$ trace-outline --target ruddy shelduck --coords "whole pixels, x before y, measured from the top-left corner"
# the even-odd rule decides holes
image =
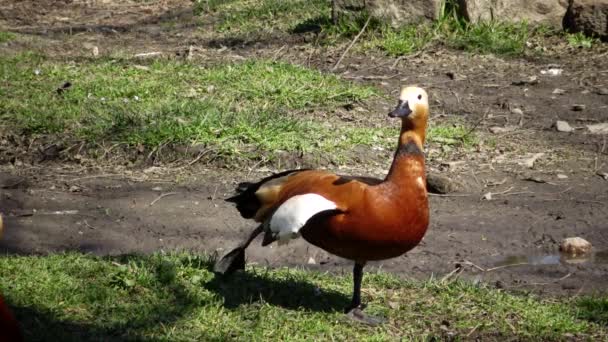
[[[227,254],[216,263],[214,270],[220,274],[228,274],[245,267],[245,249],[257,235],[264,232],[263,247],[277,240],[281,243],[300,236],[310,243],[338,256],[354,261],[354,285],[352,301],[348,309],[350,316],[369,322],[374,322],[361,312],[361,287],[363,268],[367,261],[381,260],[398,257],[418,245],[428,228],[429,214],[423,146],[425,139],[429,109],[427,92],[419,87],[406,87],[401,90],[397,107],[389,113],[390,117],[402,119],[401,130],[395,155],[388,174],[384,180],[367,177],[357,177],[337,175],[323,170],[291,170],[269,176],[256,183],[240,183],[237,195],[226,200],[235,203],[241,216],[261,223],[242,244]]]

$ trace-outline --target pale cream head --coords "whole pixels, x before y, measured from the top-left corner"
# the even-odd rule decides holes
[[[428,96],[425,90],[418,87],[411,86],[402,88],[400,93],[399,100],[407,103],[409,107],[412,112],[409,116],[414,119],[419,114],[426,114],[428,111]]]
[[[418,87],[411,86],[402,88],[400,93],[398,105],[393,111],[389,113],[389,116],[396,117],[415,119],[420,116],[428,114],[428,96],[425,90]]]

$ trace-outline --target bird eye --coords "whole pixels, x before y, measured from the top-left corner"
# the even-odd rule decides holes
[[[422,95],[420,93],[418,96],[418,100],[421,100],[422,99]]]

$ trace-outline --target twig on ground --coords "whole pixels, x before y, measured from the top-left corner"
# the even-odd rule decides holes
[[[498,195],[505,195],[509,193],[514,187],[510,187],[506,190],[501,192],[493,193],[495,192],[489,192],[485,194],[480,199],[491,200],[493,196]]]
[[[393,69],[397,68],[396,67],[399,63],[404,57],[404,55],[400,56],[399,56],[391,66],[390,68]]]
[[[382,75],[376,75],[356,76],[343,76],[343,78],[348,79],[352,79],[361,80],[359,79],[366,80],[386,80],[394,78],[400,76],[400,74],[399,73],[392,75],[388,76]]]
[[[277,60],[280,56],[281,51],[287,47],[287,45],[283,45],[283,47],[282,45],[280,49],[275,52],[271,60],[273,61],[273,62]]]
[[[442,283],[446,282],[446,281],[454,276],[455,277],[456,277],[462,272],[463,268],[461,267],[457,267],[452,271],[444,276],[440,281]]]
[[[164,193],[160,195],[150,203],[150,206],[152,206],[157,202],[163,198],[169,196],[179,194],[176,192],[170,192],[168,193]]]
[[[482,326],[482,323],[480,323],[478,324],[470,330],[468,334],[466,336],[467,338],[471,336],[478,328]]]
[[[214,149],[207,149],[205,150],[200,152],[197,156],[197,157],[190,161],[185,165],[178,167],[177,167],[173,170],[181,170],[187,168],[191,166],[197,162],[201,159],[211,151]]]
[[[445,194],[427,193],[431,196],[438,197],[468,197],[472,195],[470,194]]]
[[[122,176],[118,174],[101,174],[99,175],[95,175],[80,177],[69,180],[68,182],[74,182],[83,180],[88,179],[99,178],[118,177]]]
[[[520,262],[522,263],[518,263],[503,265],[487,269],[486,268],[486,272],[489,272],[501,269],[516,266],[527,265],[530,263],[526,262]]]
[[[551,281],[547,282],[531,283],[523,284],[513,287],[528,286],[543,286],[557,283],[565,279],[569,278],[572,274],[573,273],[569,273],[564,276],[558,279]]]
[[[88,220],[84,220],[84,222],[85,226],[86,226],[91,229],[97,229],[97,228],[91,225],[86,221]]]
[[[598,162],[601,154],[603,154],[606,147],[606,136],[604,136],[603,139],[603,143],[601,149],[600,149],[598,145],[598,150],[594,159],[594,173],[597,173],[599,170],[603,165],[603,164],[598,166]]]
[[[467,260],[466,259],[463,263],[466,265],[472,266],[484,272],[487,270]]]
[[[216,184],[216,186],[213,193],[211,197],[211,198],[212,203],[215,199],[219,186],[219,184]]]
[[[371,19],[371,15],[366,21],[364,25],[361,30],[355,37],[336,63],[332,68],[331,71],[335,71],[338,67],[348,52],[356,42],[363,33],[367,27]]]

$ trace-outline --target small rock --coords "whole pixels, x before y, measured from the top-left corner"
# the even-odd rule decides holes
[[[491,199],[492,201],[492,192],[487,192],[489,193],[484,194],[482,198],[482,199],[490,201]]]
[[[558,88],[557,88],[553,90],[552,94],[561,95],[566,93],[566,90]]]
[[[462,188],[462,184],[456,181],[452,178],[433,173],[429,173],[427,176],[427,191],[433,193],[444,194],[451,193],[457,191]]]
[[[92,53],[94,57],[97,57],[99,54],[99,48],[96,46],[95,45],[92,49]]]
[[[540,73],[544,75],[553,76],[558,76],[562,74],[563,73],[563,69],[559,68],[550,68],[546,70],[541,70]]]
[[[72,192],[81,192],[82,190],[83,189],[78,186],[74,185],[72,185],[71,187],[70,185],[69,191]]]
[[[568,177],[567,175],[563,174],[558,174],[556,175],[558,179],[567,179]]]
[[[308,262],[307,260],[307,264],[316,264],[316,261],[313,257],[309,257]]]
[[[576,104],[572,105],[571,109],[574,111],[581,111],[585,110],[586,106],[583,104]]]
[[[598,175],[603,178],[603,179],[608,181],[608,172],[602,172],[598,171],[597,174]]]
[[[145,174],[156,173],[160,172],[163,168],[162,167],[152,166],[143,170],[144,175]]]
[[[608,88],[600,88],[596,90],[596,94],[601,95],[608,95]]]
[[[521,116],[525,115],[524,114],[522,109],[518,108],[513,108],[512,110],[511,108],[511,113],[514,114]]]
[[[513,85],[519,86],[532,85],[538,84],[538,77],[536,76],[530,76],[527,80],[523,80],[513,81],[512,84]]]
[[[153,187],[152,190],[155,191],[159,191],[159,192],[163,190],[162,187],[156,186],[158,187]]]
[[[558,132],[571,132],[575,130],[570,126],[568,122],[560,120],[559,120],[555,122],[554,126]]]
[[[523,178],[524,181],[528,181],[542,184],[547,183],[547,181],[537,176],[529,176],[525,178]]]
[[[522,166],[524,166],[528,168],[533,168],[536,161],[536,160],[545,155],[545,153],[536,153],[534,154],[533,154],[529,157],[521,160],[518,164]]]
[[[460,166],[465,164],[465,161],[450,161],[448,162],[444,162],[440,165],[445,166],[446,166],[451,170],[453,170],[459,167]],[[427,181],[428,183],[428,180]]]
[[[591,243],[582,238],[578,237],[573,237],[571,238],[567,238],[563,240],[560,244],[560,251],[563,253],[569,254],[574,256],[579,255],[585,254],[591,251],[592,246]]]
[[[591,134],[608,134],[608,123],[600,123],[598,124],[586,125],[587,128]]]
[[[510,126],[501,127],[497,126],[490,127],[489,130],[491,133],[496,134],[511,132],[516,130],[517,128],[517,126],[510,125]]]
[[[134,57],[137,58],[145,58],[156,57],[162,55],[162,52],[146,52],[148,53],[143,53],[135,54]]]

